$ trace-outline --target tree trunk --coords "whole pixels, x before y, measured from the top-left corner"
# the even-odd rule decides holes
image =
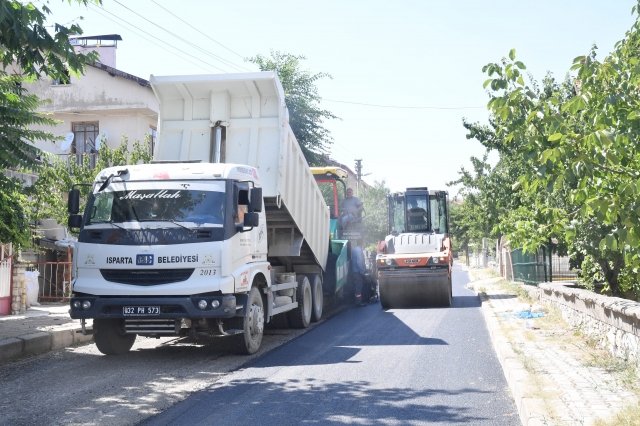
[[[611,268],[609,262],[605,260],[598,261],[598,263],[602,269],[610,289],[613,296],[618,296],[620,293],[618,278],[621,270],[624,265],[624,261],[620,256],[615,260],[613,268]]]
[[[469,255],[469,244],[468,239],[465,243],[465,248],[466,266],[468,267],[470,266]]]

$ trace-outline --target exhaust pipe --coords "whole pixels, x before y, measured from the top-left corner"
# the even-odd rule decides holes
[[[214,137],[214,152],[212,160],[213,163],[220,163],[221,161],[222,127],[227,127],[228,123],[219,120],[212,126],[215,132],[212,136]]]

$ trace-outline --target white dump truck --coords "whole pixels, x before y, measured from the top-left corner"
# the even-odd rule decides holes
[[[328,256],[330,236],[330,213],[289,125],[282,87],[275,72],[214,75],[151,77],[151,85],[161,104],[153,163],[102,169],[90,187],[83,215],[79,215],[80,191],[74,187],[69,194],[69,227],[80,230],[73,261],[73,288],[70,317],[81,320],[83,332],[93,334],[98,350],[107,355],[129,352],[137,335],[155,337],[174,335],[199,336],[228,335],[239,353],[250,354],[260,349],[265,323],[272,320],[302,329],[323,316],[323,274]],[[93,329],[86,328],[85,319],[93,319]],[[339,289],[327,288],[328,294]]]

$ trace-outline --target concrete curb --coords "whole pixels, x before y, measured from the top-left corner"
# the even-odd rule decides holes
[[[548,423],[545,416],[544,405],[544,400],[537,398],[528,398],[525,393],[526,389],[530,388],[529,384],[530,375],[520,361],[517,354],[514,352],[510,343],[502,331],[497,317],[491,308],[488,303],[488,299],[485,293],[476,293],[481,301],[483,314],[489,331],[494,348],[513,396],[523,426],[532,426],[545,425]]]
[[[89,342],[93,340],[93,335],[86,336],[75,332],[82,329],[78,326],[77,328],[33,333],[7,339],[0,340],[0,363],[4,363],[18,359],[27,356],[42,354],[50,351],[63,349],[75,345]]]

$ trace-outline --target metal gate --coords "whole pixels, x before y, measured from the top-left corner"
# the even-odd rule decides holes
[[[0,315],[9,315],[11,311],[12,281],[12,244],[8,244],[4,245],[0,242]]]
[[[512,256],[513,278],[516,281],[521,281],[527,284],[535,284],[548,281],[548,268],[546,252],[546,248],[543,247],[535,252],[524,253],[521,247],[511,251]]]
[[[39,302],[59,302],[68,300],[71,293],[70,282],[71,284],[71,272],[72,262],[25,262],[28,271],[36,271],[39,273],[37,279],[39,288],[38,295]]]

